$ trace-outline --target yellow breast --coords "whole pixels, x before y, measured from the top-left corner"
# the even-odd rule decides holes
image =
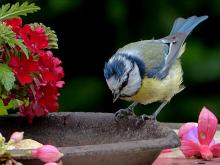
[[[182,90],[183,90],[184,87],[181,85],[182,81],[182,69],[179,61],[177,61],[171,68],[167,77],[162,80],[158,80],[153,78],[149,78],[145,77],[142,83],[142,85],[140,89],[137,94],[131,97],[121,98],[130,101],[134,101],[138,102],[142,104],[147,104],[158,101],[165,101],[165,100],[169,101],[174,95]]]

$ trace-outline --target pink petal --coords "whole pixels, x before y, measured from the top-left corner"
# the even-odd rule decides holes
[[[15,132],[11,135],[10,140],[16,143],[22,140],[23,138],[23,136],[24,132]]]
[[[219,143],[212,145],[210,148],[211,152],[212,152],[214,157],[220,157],[220,143]]]
[[[171,151],[173,150],[169,148],[167,149],[163,149],[162,152],[163,153],[173,152]]]
[[[200,149],[198,144],[193,142],[194,141],[186,140],[182,140],[181,143],[180,149],[183,153],[185,156],[186,157],[200,156]]]
[[[37,149],[32,151],[32,156],[37,158],[44,162],[54,162],[60,159],[63,155],[63,154],[59,152],[59,151],[55,146],[49,145],[43,145],[43,146]]]
[[[213,158],[213,154],[210,149],[208,145],[200,145],[200,151],[201,155],[204,160],[211,160]]]
[[[36,26],[34,30],[37,32],[42,33],[44,33],[44,29],[40,26]]]
[[[203,107],[202,111],[200,113],[198,123],[198,131],[200,144],[205,145],[209,145],[212,141],[215,133],[217,129],[217,125],[218,121],[215,115],[211,112],[205,107]]]
[[[64,81],[57,81],[56,83],[56,87],[61,88],[62,88],[65,83]]]
[[[196,127],[199,125],[197,123],[193,122],[189,122],[184,124],[180,127],[178,134],[179,138],[181,139],[183,135],[187,133],[192,127]]]
[[[191,127],[190,131],[189,129],[187,133],[183,134],[182,138],[180,139],[185,140],[189,140],[194,142],[195,143],[199,144],[198,135],[198,127],[194,126],[195,127]]]

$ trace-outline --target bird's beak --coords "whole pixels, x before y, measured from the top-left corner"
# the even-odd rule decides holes
[[[113,103],[119,98],[120,94],[121,93],[114,93],[113,96]]]

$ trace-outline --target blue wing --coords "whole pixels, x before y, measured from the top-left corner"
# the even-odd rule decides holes
[[[169,36],[166,37],[159,40],[164,44],[166,44],[169,46],[169,50],[168,54],[165,54],[163,63],[161,63],[162,66],[155,68],[157,69],[154,68],[146,73],[149,75],[153,77],[155,77],[159,79],[163,79],[169,72],[169,70],[172,65],[176,60],[180,51],[181,48],[184,42],[187,37],[191,32],[198,24],[202,22],[208,18],[208,16],[203,16],[199,17],[195,16],[193,16],[186,19],[180,18],[179,18],[175,21],[172,29]]]

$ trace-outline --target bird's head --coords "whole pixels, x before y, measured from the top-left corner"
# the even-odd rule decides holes
[[[111,90],[114,97],[113,102],[117,100],[120,97],[129,97],[134,95],[137,93],[141,86],[143,77],[144,77],[144,69],[145,67],[143,61],[137,57],[133,56],[135,57],[125,54],[118,54],[116,53],[115,55],[111,57],[107,63],[105,63],[104,71],[104,75],[109,88]]]

